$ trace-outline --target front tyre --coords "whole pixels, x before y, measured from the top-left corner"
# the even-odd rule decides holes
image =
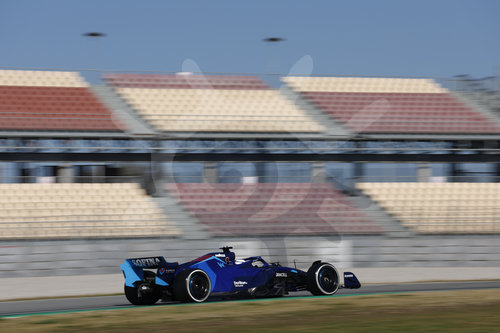
[[[144,281],[138,281],[135,287],[130,287],[125,285],[124,289],[127,300],[131,303],[135,305],[152,305],[156,303],[160,298],[160,293],[154,282],[156,276],[154,272],[148,271],[144,271]]]
[[[182,302],[197,302],[199,303],[205,301],[209,297],[211,290],[211,282],[206,272],[200,269],[189,269],[184,271],[183,271],[176,276],[173,286],[173,292],[176,299]]]
[[[329,263],[317,262],[312,265],[309,269],[307,273],[307,287],[310,292],[315,296],[326,295],[332,295],[336,293],[339,287],[339,276],[337,271],[335,267]]]

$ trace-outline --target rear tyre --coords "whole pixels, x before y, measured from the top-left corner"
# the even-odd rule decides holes
[[[135,287],[130,287],[125,285],[124,289],[127,300],[131,303],[135,305],[152,305],[156,303],[160,298],[161,294],[155,284],[155,273],[150,271],[144,271],[144,281],[137,282]],[[142,291],[139,297],[139,289]]]
[[[203,302],[209,297],[211,290],[211,282],[206,272],[200,269],[189,269],[184,271],[183,271],[177,275],[174,281],[173,288],[174,298],[182,302]]]
[[[309,269],[307,273],[307,287],[310,292],[316,296],[327,295],[332,295],[336,293],[339,287],[339,276],[337,271],[335,267],[329,263],[315,262]]]

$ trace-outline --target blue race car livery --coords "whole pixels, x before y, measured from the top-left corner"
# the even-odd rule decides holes
[[[296,268],[285,267],[277,263],[267,263],[260,255],[237,260],[231,247],[223,247],[221,252],[210,253],[188,262],[180,264],[176,262],[167,262],[164,257],[154,257],[126,259],[121,266],[125,279],[125,295],[132,304],[139,305],[148,305],[156,303],[159,299],[186,302],[204,302],[209,296],[228,297],[259,297],[282,296],[292,292],[307,290],[314,295],[334,295],[340,287],[353,289],[361,287],[360,283],[354,274],[350,272],[344,272],[344,284],[341,285],[337,269],[327,262],[315,261],[306,272]]]

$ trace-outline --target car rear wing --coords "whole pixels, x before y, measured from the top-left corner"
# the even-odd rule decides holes
[[[160,263],[165,262],[166,262],[165,258],[161,256],[157,256],[159,257],[150,257],[140,258],[126,259],[126,261],[130,262],[133,266],[141,268],[158,268]]]
[[[178,262],[167,262],[165,258],[161,256],[156,257],[132,258],[124,260],[124,263],[120,266],[125,278],[125,285],[128,286],[133,287],[135,282],[144,280],[144,269],[157,269],[155,282],[160,285],[168,285],[170,282],[178,266]]]

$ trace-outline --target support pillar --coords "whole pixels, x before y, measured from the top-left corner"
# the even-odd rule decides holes
[[[162,165],[163,163],[156,153],[152,153],[149,167],[148,180],[146,184],[146,189],[151,196],[156,197],[164,197],[164,189],[163,174]],[[160,141],[156,141],[151,143],[152,147],[159,148],[162,146]]]
[[[451,163],[450,166],[449,182],[457,182],[459,181],[458,177],[460,173],[459,163]],[[459,146],[457,142],[452,142],[452,148],[456,148]],[[451,154],[454,155],[456,154],[456,151],[452,151]]]
[[[33,172],[34,171],[30,168],[28,163],[17,163],[16,168],[19,172],[19,174],[14,181],[14,182],[25,183],[29,183],[34,182],[37,180],[32,177]]]
[[[357,182],[359,182],[364,176],[364,164],[360,162],[354,162],[353,165],[353,180],[351,186],[354,188]],[[355,140],[354,145],[357,148],[362,148],[363,143]],[[360,152],[355,150],[354,150],[353,152]]]
[[[74,181],[74,170],[72,165],[68,164],[62,164],[64,165],[60,165],[57,169],[57,182],[60,183],[73,183]]]
[[[267,167],[266,163],[262,162],[258,162],[254,164],[255,166],[255,170],[258,181],[258,183],[266,183],[269,181],[267,171]],[[262,141],[256,141],[255,144],[255,148],[262,154],[267,154],[266,146],[266,142]],[[277,177],[277,172],[276,175]]]
[[[417,182],[429,182],[432,175],[432,169],[429,163],[418,163],[417,166]]]
[[[103,182],[110,183],[118,183],[122,181],[120,181],[121,169],[118,167],[113,167],[105,164],[104,169],[105,167],[104,174],[105,178],[104,178]]]
[[[364,164],[360,162],[354,162],[353,165],[353,176],[356,181],[364,177]]]
[[[326,182],[326,176],[325,163],[323,162],[312,162],[311,167],[311,182],[316,183],[322,183]]]
[[[460,171],[459,164],[457,163],[451,163],[450,168],[450,182],[458,182],[461,180],[459,179]]]
[[[255,168],[256,174],[258,181],[258,183],[263,183],[267,182],[266,179],[266,163],[262,162],[258,162],[256,163],[255,164]]]
[[[203,179],[204,183],[217,183],[218,181],[218,171],[217,162],[205,162],[203,166]]]

